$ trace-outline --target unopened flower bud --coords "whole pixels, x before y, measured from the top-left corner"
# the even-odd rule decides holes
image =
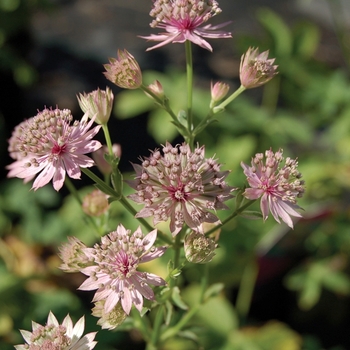
[[[106,78],[118,86],[122,88],[129,89],[136,89],[140,87],[142,83],[142,73],[138,63],[132,55],[126,50],[118,50],[117,54],[119,58],[109,58],[109,64],[105,64],[104,67],[107,71],[103,73],[106,77]]]
[[[250,47],[245,54],[241,56],[240,71],[240,77],[241,85],[248,89],[257,87],[262,85],[266,83],[274,77],[278,73],[277,71],[278,65],[273,65],[276,58],[268,59],[269,50],[265,51],[259,54],[258,48],[252,48]]]
[[[214,85],[212,82],[211,87],[211,101],[210,105],[211,109],[215,104],[223,99],[227,94],[230,88],[228,84],[221,82],[216,82]]]
[[[94,190],[94,191],[84,197],[83,201],[82,206],[83,211],[88,215],[97,217],[102,215],[103,214],[108,211],[109,205],[108,201],[108,197],[106,194],[99,190]]]
[[[112,91],[107,86],[106,90],[102,90],[98,89],[91,92],[87,94],[80,94],[77,97],[80,107],[84,113],[88,114],[89,118],[96,116],[95,122],[99,124],[106,124],[110,117],[113,105],[114,96]]]
[[[112,170],[112,166],[105,160],[104,155],[108,154],[108,150],[107,146],[104,146],[97,151],[92,153],[92,157],[96,164],[96,165],[101,172],[102,174],[107,175],[111,174]],[[121,146],[118,144],[114,144],[113,143],[112,148],[113,153],[117,159],[121,157]]]
[[[161,100],[164,100],[165,96],[164,92],[163,87],[159,81],[157,80],[155,80],[152,84],[148,85],[148,89],[157,97]],[[150,94],[146,93],[149,97],[153,98]]]
[[[202,234],[193,231],[193,232],[189,234],[185,237],[184,246],[185,255],[188,261],[193,263],[197,263],[202,264],[210,262],[215,255],[215,250],[217,246],[214,240]]]
[[[87,248],[85,244],[81,242],[78,238],[74,237],[68,237],[68,243],[63,244],[59,249],[59,255],[63,262],[60,268],[66,272],[70,273],[79,272],[81,269],[91,265],[91,263],[83,250]]]
[[[116,305],[110,312],[106,313],[105,310],[105,299],[97,301],[92,309],[92,315],[99,318],[97,324],[101,326],[102,329],[106,329],[110,330],[114,329],[124,322],[127,315],[123,309],[121,303],[116,304]]]

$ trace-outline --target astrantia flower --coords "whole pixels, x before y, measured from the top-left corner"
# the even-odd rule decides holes
[[[285,164],[281,168],[280,164],[283,160],[283,152],[281,149],[275,153],[268,149],[265,153],[266,160],[263,163],[264,155],[261,153],[256,154],[251,163],[251,167],[242,162],[241,165],[247,178],[250,188],[247,188],[243,194],[247,199],[254,200],[261,197],[261,201],[260,205],[264,220],[267,220],[269,210],[277,222],[280,223],[279,217],[290,227],[293,228],[293,224],[291,216],[298,217],[302,217],[295,209],[301,208],[297,204],[297,198],[302,197],[304,190],[304,182],[301,178],[301,173],[297,170],[298,166],[298,161],[286,157]]]
[[[85,335],[81,338],[84,330],[84,317],[80,318],[78,322],[73,327],[73,322],[68,314],[60,325],[52,312],[50,312],[47,320],[47,324],[43,326],[33,321],[32,324],[32,332],[21,330],[22,335],[27,344],[20,345],[16,345],[14,349],[21,350],[52,350],[89,350],[93,349],[97,343],[94,339],[97,332],[90,333]]]
[[[84,168],[93,166],[95,162],[84,154],[92,152],[102,147],[100,142],[91,139],[96,135],[100,128],[100,125],[90,129],[93,123],[93,119],[88,122],[88,116],[85,114],[81,121],[76,121],[72,123],[73,119],[70,110],[48,109],[44,109],[35,116],[20,124],[20,128],[16,128],[9,142],[10,155],[17,161],[7,166],[9,170],[8,177],[14,177],[23,178],[26,183],[37,174],[39,174],[35,180],[32,187],[35,190],[45,185],[53,179],[53,187],[58,191],[63,185],[66,173],[67,171],[68,176],[75,179],[80,179],[81,174],[80,167]]]
[[[117,54],[119,58],[109,58],[109,64],[105,64],[104,67],[107,71],[103,73],[106,77],[106,78],[118,86],[122,88],[129,89],[136,89],[140,87],[142,83],[142,73],[138,63],[134,57],[126,50],[118,50]]]
[[[109,330],[114,329],[120,325],[122,323],[123,323],[127,316],[120,303],[116,304],[116,305],[110,312],[106,313],[105,310],[105,300],[101,300],[96,302],[94,307],[92,309],[92,315],[99,318],[97,322],[97,324],[101,326],[102,329],[107,329]]]
[[[193,263],[197,263],[202,264],[210,262],[215,255],[215,250],[217,247],[217,245],[213,239],[202,234],[193,231],[185,237],[184,242],[184,250],[187,260]]]
[[[153,8],[149,15],[154,18],[150,25],[153,28],[160,28],[166,31],[157,35],[143,36],[141,37],[152,41],[159,41],[160,43],[146,50],[154,49],[170,43],[182,43],[188,40],[199,46],[212,52],[212,47],[204,38],[231,38],[231,32],[217,31],[217,29],[221,28],[228,24],[229,22],[214,26],[208,25],[201,27],[200,26],[214,16],[221,12],[217,1],[213,0],[154,0]]]
[[[83,112],[88,114],[89,118],[95,117],[95,122],[99,124],[106,124],[110,117],[113,105],[114,96],[112,91],[107,86],[106,90],[102,90],[98,89],[91,92],[87,94],[80,94],[77,97],[79,105]]]
[[[274,65],[275,59],[268,59],[269,50],[259,54],[258,48],[251,48],[251,46],[243,56],[242,54],[240,65],[240,77],[241,85],[248,89],[257,87],[262,85],[266,83],[274,77],[277,73],[278,65]]]
[[[166,249],[165,247],[153,247],[157,234],[155,229],[144,237],[139,227],[134,233],[119,225],[117,230],[101,238],[101,244],[97,244],[92,248],[87,248],[85,252],[92,262],[94,262],[93,266],[88,267],[81,269],[81,272],[90,277],[78,288],[81,290],[92,290],[97,289],[93,300],[94,302],[104,300],[104,312],[107,313],[111,312],[120,300],[123,309],[128,315],[133,304],[141,312],[143,305],[143,297],[150,300],[154,300],[154,293],[148,284],[158,286],[167,284],[163,279],[151,273],[137,271],[137,267],[141,263],[147,262],[163,255]]]
[[[177,234],[185,224],[196,231],[202,231],[201,223],[206,222],[218,222],[219,218],[208,210],[229,209],[223,202],[232,197],[231,192],[235,189],[226,184],[225,179],[230,171],[220,171],[220,165],[212,158],[206,159],[204,155],[205,151],[204,146],[198,147],[192,153],[188,144],[184,143],[173,147],[168,141],[163,148],[163,156],[159,150],[152,152],[151,156],[143,159],[142,165],[133,165],[136,172],[136,179],[127,183],[138,192],[129,196],[133,201],[146,205],[135,217],[145,217],[154,216],[153,220],[154,224],[170,219],[170,229],[173,235]]]
[[[84,251],[86,247],[87,248],[85,244],[75,237],[68,237],[68,243],[63,244],[59,249],[60,252],[59,255],[63,262],[63,264],[59,267],[66,272],[70,273],[79,272],[82,268],[92,265]]]
[[[102,215],[107,212],[109,208],[108,195],[107,195],[98,189],[96,189],[84,196],[82,206],[83,211],[88,215],[98,217]]]

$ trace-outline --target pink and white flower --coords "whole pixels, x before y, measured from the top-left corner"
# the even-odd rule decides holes
[[[80,179],[81,173],[80,168],[92,167],[95,162],[84,154],[95,151],[102,146],[100,142],[92,139],[97,133],[101,126],[96,126],[90,129],[95,119],[89,120],[86,113],[80,121],[74,121],[70,110],[50,109],[45,108],[34,117],[20,124],[14,131],[9,141],[9,148],[10,154],[16,161],[6,167],[9,169],[8,177],[15,177],[22,178],[26,183],[39,174],[31,187],[35,190],[44,186],[52,180],[54,189],[58,191],[63,185],[66,173],[73,179]]]
[[[48,316],[46,325],[43,326],[33,321],[32,324],[32,332],[21,330],[21,333],[27,344],[18,345],[14,346],[16,350],[32,350],[47,349],[82,350],[92,350],[97,343],[94,339],[97,332],[90,333],[82,336],[84,329],[84,317],[81,317],[74,326],[72,320],[68,314],[60,325],[53,313],[51,311]]]
[[[240,77],[241,85],[248,89],[255,88],[260,86],[266,83],[272,79],[276,74],[278,74],[277,70],[278,66],[274,64],[275,58],[268,59],[269,52],[268,50],[261,53],[259,53],[259,49],[250,47],[245,54],[242,55],[240,65]]]
[[[136,271],[139,264],[150,261],[163,255],[167,247],[152,247],[157,237],[157,231],[153,230],[144,237],[140,227],[133,233],[129,230],[125,229],[123,225],[119,225],[116,230],[101,238],[101,244],[97,244],[92,248],[86,248],[84,252],[94,264],[88,267],[82,268],[81,272],[90,277],[78,288],[81,290],[93,290],[97,289],[93,301],[96,302],[104,300],[104,309],[105,313],[111,312],[116,305],[120,302],[125,313],[129,314],[133,304],[141,313],[143,305],[143,297],[150,300],[154,300],[154,293],[149,284],[157,286],[165,285],[166,283],[162,278],[151,273]]]
[[[283,152],[281,149],[275,153],[270,149],[265,152],[266,159],[263,163],[264,155],[258,152],[253,159],[250,167],[242,162],[241,165],[247,178],[250,188],[246,188],[243,194],[247,199],[254,200],[261,198],[260,206],[264,220],[266,220],[270,211],[276,221],[280,223],[280,217],[289,227],[293,228],[293,222],[290,216],[298,217],[302,217],[295,209],[301,208],[297,204],[297,198],[302,197],[304,190],[304,182],[301,178],[301,173],[297,170],[298,166],[298,161],[287,157],[284,166],[280,167],[280,164],[283,160]]]
[[[212,47],[204,38],[231,38],[231,32],[217,31],[231,22],[226,22],[215,26],[209,25],[201,27],[200,26],[214,16],[221,12],[217,1],[213,0],[154,0],[153,8],[149,15],[154,18],[150,25],[153,28],[160,28],[166,31],[157,35],[142,36],[142,38],[152,41],[157,41],[161,43],[147,49],[147,51],[163,46],[170,43],[183,43],[188,40],[205,49],[212,51]]]
[[[163,148],[163,156],[157,148],[150,156],[143,159],[142,165],[133,165],[136,172],[136,179],[127,183],[138,192],[127,197],[138,203],[146,205],[135,217],[148,217],[153,216],[154,225],[162,221],[167,221],[170,217],[170,230],[174,236],[181,230],[184,224],[198,232],[203,232],[202,223],[207,222],[211,223],[218,222],[219,218],[209,210],[229,209],[223,202],[232,198],[231,192],[235,189],[227,185],[225,179],[230,171],[220,171],[220,164],[213,158],[206,159],[204,155],[205,151],[204,146],[198,147],[192,152],[188,144],[184,143],[173,147],[168,141]]]

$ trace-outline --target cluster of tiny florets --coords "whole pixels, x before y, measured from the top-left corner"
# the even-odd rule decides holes
[[[169,142],[162,148],[163,154],[158,150],[153,151],[150,157],[142,158],[142,165],[134,165],[136,173],[136,180],[127,182],[138,192],[129,196],[133,201],[145,205],[136,217],[146,217],[153,216],[154,224],[170,219],[170,228],[173,235],[177,234],[185,224],[194,230],[201,231],[201,223],[206,222],[216,222],[220,219],[209,210],[229,209],[223,202],[232,197],[231,192],[235,189],[227,185],[225,179],[230,171],[220,171],[221,165],[213,158],[206,159],[204,155],[204,146],[198,147],[192,152],[188,144],[184,143],[173,147]]]
[[[150,12],[150,16],[155,18],[150,24],[151,27],[154,28],[158,26],[164,19],[177,21],[181,20],[188,21],[193,20],[197,18],[201,18],[201,23],[208,21],[211,17],[220,13],[221,13],[221,9],[220,9],[217,1],[213,0],[204,0],[206,1],[198,0],[155,0],[153,6],[153,8]]]
[[[82,269],[81,272],[90,277],[78,288],[82,290],[97,290],[93,302],[104,300],[104,310],[105,314],[110,313],[120,301],[125,314],[129,314],[133,304],[141,313],[143,302],[143,296],[147,299],[153,300],[154,294],[148,284],[157,285],[164,285],[165,281],[161,278],[150,273],[137,271],[138,265],[144,262],[150,261],[163,255],[166,249],[165,247],[153,247],[157,234],[156,229],[145,236],[144,237],[139,227],[134,233],[120,225],[116,230],[101,238],[101,243],[96,245],[92,248],[86,248],[84,251],[88,257],[92,265]]]
[[[298,208],[296,199],[302,197],[304,190],[304,181],[300,179],[302,176],[298,169],[298,160],[287,157],[285,163],[282,167],[280,165],[283,160],[283,151],[280,150],[274,153],[271,149],[265,152],[265,163],[264,160],[264,154],[260,153],[256,154],[251,163],[250,167],[243,163],[241,163],[248,182],[250,187],[245,190],[244,195],[249,199],[256,199],[261,197],[261,208],[264,219],[267,219],[269,210],[277,222],[280,218],[289,225],[287,226],[294,227],[290,216],[300,217],[300,214],[294,210]]]
[[[10,154],[16,161],[6,167],[9,169],[8,177],[17,177],[22,178],[26,182],[32,179],[36,174],[40,173],[32,185],[35,190],[45,185],[52,179],[54,188],[58,191],[63,185],[66,172],[70,178],[79,179],[81,174],[80,167],[86,168],[94,165],[94,161],[84,154],[95,151],[101,147],[100,142],[91,139],[99,132],[100,125],[90,129],[94,120],[88,121],[87,114],[79,121],[73,121],[73,117],[70,110],[66,109],[48,109],[46,108],[35,116],[20,124],[14,131],[9,141],[9,148]]]

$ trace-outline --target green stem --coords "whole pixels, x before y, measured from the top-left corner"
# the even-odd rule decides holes
[[[163,99],[160,98],[150,90],[147,86],[141,84],[140,89],[146,93],[144,94],[150,95],[171,117],[175,126],[176,126],[181,135],[185,138],[188,137],[188,132],[186,128],[180,123],[177,117],[171,108],[169,104],[169,102],[168,98],[164,97]]]
[[[160,335],[160,331],[164,316],[164,314],[163,305],[159,305],[158,308],[155,319],[152,334],[151,339],[151,343],[154,348],[157,349],[157,346],[159,342]]]
[[[219,112],[221,111],[230,103],[244,91],[247,89],[242,85],[233,93],[225,100],[215,107],[213,109],[214,114]]]
[[[114,156],[111,139],[109,131],[107,124],[102,124],[102,129],[104,133],[106,142],[108,149],[108,151],[110,156]]]
[[[101,179],[91,171],[87,168],[82,168],[81,171],[93,180],[97,184],[101,186],[105,191],[105,193],[110,195],[113,197],[117,198],[122,205],[134,216],[138,213],[137,212],[126,199],[123,195],[116,192],[113,188],[109,186]],[[157,229],[157,237],[164,241],[166,243],[172,245],[173,243],[172,239],[167,235],[161,231]],[[145,219],[141,218],[136,218],[146,229],[150,231],[155,230]]]
[[[161,335],[160,340],[163,341],[176,335],[180,332],[182,328],[186,326],[187,324],[191,319],[197,312],[202,304],[199,303],[194,306],[187,312],[183,315],[183,316],[175,326],[169,328]]]
[[[83,204],[79,194],[69,177],[66,176],[65,180],[65,184],[68,189],[72,195],[77,201],[79,204],[81,208]],[[85,215],[85,217],[94,230],[94,231],[98,233],[98,237],[100,237],[102,233],[101,232],[95,221],[91,216],[87,215]]]
[[[192,307],[189,311],[184,314],[177,324],[172,327],[165,330],[163,334],[161,335],[160,340],[163,341],[176,335],[180,332],[182,328],[186,326],[187,324],[198,311],[203,303],[204,303],[204,295],[207,288],[208,282],[208,277],[209,265],[205,264],[204,268],[204,272],[202,276],[201,277],[201,286],[199,302]]]
[[[253,200],[249,201],[245,204],[241,206],[237,209],[228,217],[224,220],[218,225],[217,225],[205,233],[206,237],[207,236],[216,231],[217,229],[222,227],[231,220],[237,216],[241,213],[247,208],[252,205],[255,201],[256,200]]]
[[[192,132],[193,130],[193,116],[192,112],[193,96],[193,64],[192,51],[191,42],[187,39],[185,43],[186,57],[186,61],[187,83],[187,126],[189,135],[189,139],[188,142],[190,146],[191,149],[193,149],[194,139]]]
[[[150,330],[145,321],[145,318],[140,315],[139,311],[134,308],[132,308],[131,312],[135,327],[141,332],[143,339],[146,343],[150,343],[150,339],[149,335],[151,330]]]
[[[243,325],[247,317],[249,311],[254,290],[258,273],[258,266],[255,260],[248,263],[244,269],[239,288],[236,303],[236,309],[241,321],[241,325]]]

